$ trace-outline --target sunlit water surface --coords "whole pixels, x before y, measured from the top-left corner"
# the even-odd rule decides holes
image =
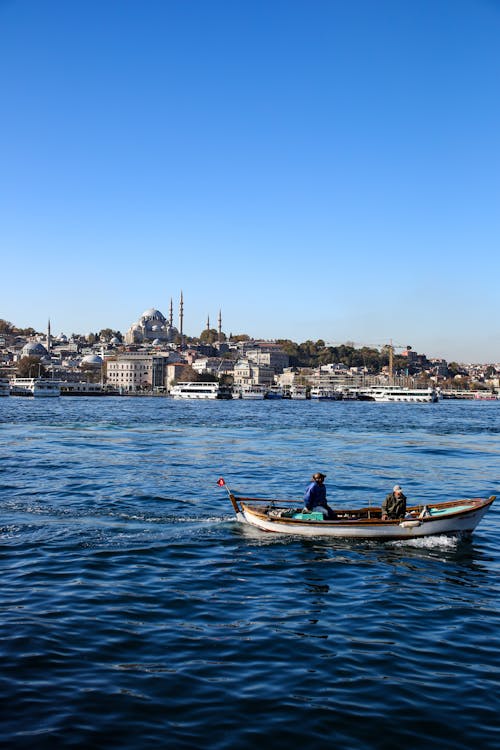
[[[276,402],[179,402],[162,398],[67,398],[44,400],[0,399],[1,722],[3,746],[11,748],[261,748],[450,748],[498,748],[499,682],[499,505],[493,505],[470,540],[438,538],[411,543],[366,543],[278,537],[236,523],[226,493],[215,484],[221,474],[233,490],[246,495],[300,500],[313,470],[325,471],[330,502],[341,506],[378,503],[397,481],[412,502],[496,494],[499,490],[500,402],[419,404]]]

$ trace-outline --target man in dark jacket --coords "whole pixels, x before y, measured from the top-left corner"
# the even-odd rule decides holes
[[[324,484],[325,475],[319,472],[313,474],[312,481],[307,488],[304,497],[304,511],[309,512],[316,511],[323,512],[324,516],[328,518],[334,518],[335,516],[334,512],[328,505],[326,499],[326,488]]]
[[[393,487],[393,492],[388,494],[382,504],[382,520],[404,518],[406,511],[406,496],[403,494],[402,489],[399,485]]]

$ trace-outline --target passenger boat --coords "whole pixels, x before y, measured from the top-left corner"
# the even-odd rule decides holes
[[[383,385],[381,386],[373,386],[361,388],[358,391],[359,396],[364,400],[369,400],[379,402],[395,402],[434,403],[439,400],[439,395],[435,389],[431,387],[425,388],[410,388],[392,385]]]
[[[183,382],[176,385],[170,390],[170,394],[173,398],[180,399],[231,399],[231,393],[230,389],[215,382]]]
[[[403,540],[440,535],[466,535],[472,532],[495,499],[494,495],[486,499],[470,498],[447,502],[429,503],[409,506],[405,518],[382,520],[380,507],[365,507],[354,509],[338,508],[334,510],[335,518],[326,520],[320,512],[303,513],[296,501],[278,501],[234,496],[227,487],[230,500],[238,520],[265,531],[295,536],[316,537],[328,537],[371,540]],[[224,479],[218,481],[219,486],[225,486]]]
[[[265,387],[261,385],[252,385],[244,384],[239,387],[240,393],[240,398],[248,400],[259,400],[264,399],[266,391]]]
[[[334,389],[320,386],[313,386],[310,391],[310,396],[311,400],[340,400],[342,397],[342,392]]]
[[[307,397],[307,391],[306,386],[300,385],[292,385],[289,392],[291,399],[300,400],[305,400]]]
[[[60,382],[52,379],[39,377],[41,378],[13,378],[10,382],[10,394],[13,396],[33,396],[37,398],[44,397],[59,397],[61,393],[60,386]]]
[[[280,386],[274,385],[269,387],[269,389],[265,393],[265,398],[273,400],[279,399],[277,400],[283,399],[284,395],[283,390]]]

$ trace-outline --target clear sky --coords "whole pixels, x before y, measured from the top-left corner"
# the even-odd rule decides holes
[[[336,343],[412,345],[415,351],[458,361],[500,362],[499,290],[500,268],[500,2],[496,0],[26,0],[0,0],[0,236],[1,258],[0,316],[16,325],[44,330],[50,316],[53,333],[85,333],[108,327],[124,332],[149,306],[167,313],[172,297],[176,325],[179,295],[184,290],[184,333],[197,336],[222,311],[223,331],[266,338],[319,339]]]

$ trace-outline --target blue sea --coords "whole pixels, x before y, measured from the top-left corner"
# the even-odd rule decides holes
[[[499,748],[500,670],[499,572],[500,498],[468,540],[444,537],[404,543],[360,542],[280,537],[236,523],[226,491],[216,485],[221,475],[236,494],[300,500],[314,470],[324,471],[330,505],[379,504],[395,483],[401,483],[409,503],[500,495],[500,401],[423,404],[287,401],[186,402],[160,398],[68,398],[37,400],[10,397],[0,400],[0,538],[1,596],[0,744],[7,748],[165,748],[230,750],[252,748],[342,750],[421,748]]]

